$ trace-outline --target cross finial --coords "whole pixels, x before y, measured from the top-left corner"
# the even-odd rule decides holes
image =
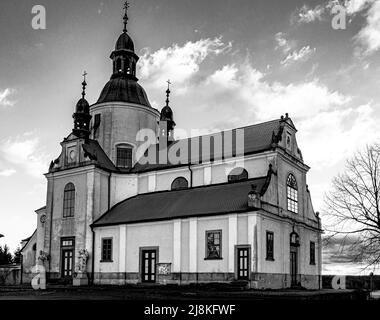
[[[128,22],[128,10],[130,6],[129,7],[129,3],[127,0],[124,4],[124,9],[125,11],[123,19],[124,23],[124,27],[123,32],[127,32],[127,30],[126,26]]]
[[[86,79],[87,73],[85,70],[83,74],[82,73],[83,78],[82,87],[82,98],[84,98],[86,93],[85,94],[86,85],[87,87]]]
[[[166,101],[166,105],[169,106],[169,102],[170,88],[171,83],[170,80],[167,80],[168,87],[166,91],[167,98]]]

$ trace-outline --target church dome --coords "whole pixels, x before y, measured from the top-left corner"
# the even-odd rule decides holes
[[[134,44],[131,38],[128,34],[127,32],[123,32],[119,37],[116,43],[115,50],[128,50],[134,52]]]
[[[109,80],[103,89],[97,102],[97,103],[110,102],[126,102],[138,104],[146,106],[151,107],[147,96],[144,89],[134,80],[129,78],[114,78]]]

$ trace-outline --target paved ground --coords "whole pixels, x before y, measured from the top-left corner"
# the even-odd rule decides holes
[[[0,287],[0,300],[100,300],[160,300],[164,301],[199,300],[277,300],[289,299],[295,300],[352,300],[365,299],[367,295],[350,290],[315,290],[317,291],[295,290],[252,290],[236,291],[226,288],[207,286],[209,287],[202,287],[188,286],[184,287],[170,286],[163,287],[153,286],[149,287],[145,286],[98,286],[94,287],[48,286],[47,290],[41,291],[35,291],[29,286],[19,286],[17,287]]]

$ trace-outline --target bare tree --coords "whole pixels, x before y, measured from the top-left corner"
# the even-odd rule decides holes
[[[342,250],[350,250],[349,254],[355,262],[363,262],[368,267],[377,267],[380,261],[380,145],[376,144],[372,146],[367,146],[365,150],[354,155],[353,158],[347,161],[345,173],[334,178],[332,191],[326,197],[325,201],[327,206],[327,210],[325,230],[328,232],[327,241],[332,238],[341,240]]]

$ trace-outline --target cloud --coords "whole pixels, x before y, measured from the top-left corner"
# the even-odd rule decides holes
[[[294,51],[286,56],[286,58],[281,61],[281,64],[287,66],[295,62],[304,61],[308,60],[310,57],[316,50],[315,48],[313,49],[312,50],[310,46],[304,46],[298,51]]]
[[[255,115],[258,120],[267,120],[273,118],[277,118],[282,114],[289,112],[300,117],[311,117],[321,111],[344,105],[350,99],[336,92],[331,91],[317,80],[295,84],[290,84],[286,85],[279,82],[268,82],[265,78],[265,73],[261,72],[253,67],[248,61],[240,65],[226,65],[214,72],[202,82],[196,85],[188,94],[193,94],[194,91],[199,92],[198,99],[204,100],[197,104],[209,108],[215,105],[222,113],[223,118],[233,116],[239,110],[240,114],[244,114],[250,118]],[[203,94],[198,88],[203,88]]]
[[[354,38],[354,39],[359,46],[357,49],[357,54],[360,55],[367,56],[372,54],[376,52],[380,49],[380,0],[372,3],[366,13],[366,24],[359,32]],[[365,6],[362,7],[365,8]]]
[[[190,110],[196,114],[202,114],[202,119],[209,119],[207,130],[226,129],[279,118],[282,114],[289,113],[299,130],[298,140],[306,162],[318,170],[331,167],[348,157],[359,148],[369,142],[368,131],[376,132],[376,119],[374,112],[376,106],[371,103],[360,105],[355,105],[354,98],[333,90],[316,78],[295,83],[285,83],[277,81],[269,81],[266,73],[257,69],[248,58],[240,63],[226,64],[213,71],[207,76],[201,79],[193,77],[193,73],[186,77],[186,81],[176,82],[172,95],[176,103],[172,106],[175,114],[178,107],[184,110]],[[308,47],[306,49],[297,51],[298,55],[293,56],[295,61],[300,61],[302,56],[314,51]],[[166,72],[166,65],[171,63],[170,56],[164,65],[156,65],[154,72],[158,74]],[[201,59],[197,59],[192,69],[203,74]],[[371,139],[380,138],[378,134],[373,134]],[[177,46],[176,51],[181,52],[182,47]],[[217,46],[224,48],[224,44],[220,42]],[[283,34],[279,34],[277,39],[284,38]],[[156,79],[146,80],[155,84]],[[178,130],[182,124],[177,123]],[[279,44],[286,45],[281,40]],[[178,57],[173,57],[175,62]]]
[[[22,169],[28,174],[35,177],[42,177],[42,174],[47,171],[49,161],[49,157],[43,151],[40,145],[39,138],[30,133],[25,133],[25,134],[7,139],[0,142],[0,153],[5,160],[10,163],[18,166]]]
[[[3,169],[5,170],[0,170],[0,176],[7,177],[8,177],[14,174],[15,172],[16,174],[16,170],[12,169]]]
[[[185,83],[199,71],[200,64],[209,56],[217,56],[224,52],[229,48],[231,48],[232,44],[224,44],[220,37],[212,39],[204,39],[194,42],[189,41],[182,46],[175,44],[167,48],[162,48],[152,53],[149,49],[146,49],[139,62],[139,73],[142,80],[146,80],[149,86],[152,86],[156,88],[161,88],[169,78],[178,85]]]
[[[292,16],[292,22],[296,22],[300,24],[307,23],[311,23],[317,21],[322,21],[326,19],[326,16],[332,13],[332,9],[336,6],[339,5],[345,8],[346,12],[349,17],[353,17],[357,14],[369,8],[376,0],[329,0],[322,5],[318,5],[313,8],[305,4],[299,9],[294,12]]]
[[[304,154],[311,166],[317,170],[323,168],[331,167],[337,164],[340,160],[348,158],[356,151],[366,145],[376,141],[380,138],[380,134],[377,134],[377,121],[374,115],[374,106],[367,104],[356,107],[350,107],[342,109],[330,110],[318,113],[313,116],[303,120],[296,125],[300,133],[298,139]],[[373,132],[372,136],[368,136],[368,132]]]
[[[301,8],[296,11],[293,17],[293,22],[294,20],[298,23],[310,23],[316,21],[321,21],[323,18],[324,12],[325,14],[326,7],[322,5],[317,5],[316,7],[312,8],[307,5],[303,5]]]
[[[277,46],[275,47],[276,51],[277,49],[281,49],[284,54],[287,54],[292,48],[292,44],[285,38],[285,34],[281,32],[280,32],[275,35],[275,39],[277,43]]]
[[[13,106],[15,103],[15,101],[9,100],[9,97],[13,94],[15,93],[15,89],[7,88],[2,91],[0,89],[0,106],[5,107]]]

